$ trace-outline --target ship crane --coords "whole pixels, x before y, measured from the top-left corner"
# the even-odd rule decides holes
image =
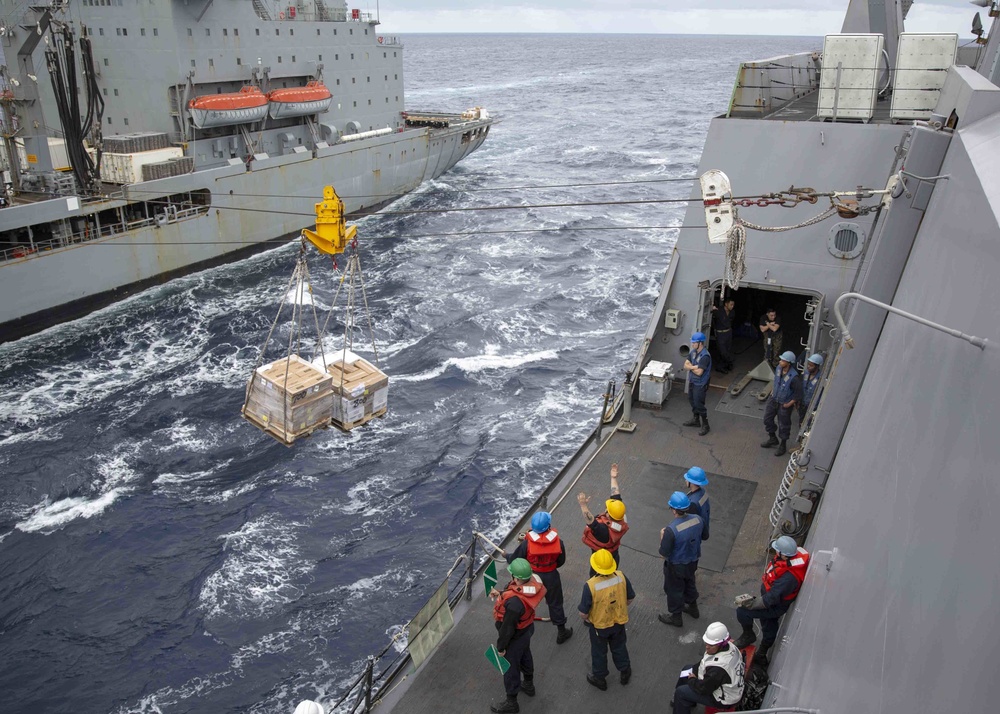
[[[249,381],[241,416],[286,446],[332,424],[343,430],[348,431],[386,413],[388,378],[378,367],[378,353],[358,251],[357,228],[346,224],[344,205],[332,186],[325,186],[322,201],[315,204],[316,227],[302,230],[300,247],[287,289],[260,352]],[[313,297],[313,288],[306,256],[310,244],[323,254],[332,256],[334,270],[338,269],[336,257],[350,250],[347,266],[340,278],[336,293],[322,327]],[[290,297],[291,317],[285,356],[266,365],[261,364]],[[330,319],[336,310],[341,292],[345,292],[343,348],[328,355],[323,346]],[[359,292],[367,321],[375,365],[353,353],[353,341],[357,320]],[[315,337],[311,362],[303,358],[303,335],[312,326]]]

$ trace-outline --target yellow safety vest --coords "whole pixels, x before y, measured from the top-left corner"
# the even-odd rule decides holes
[[[611,575],[598,575],[588,580],[587,585],[590,590],[593,601],[588,618],[595,628],[601,629],[628,623],[627,600],[627,590],[625,577],[620,570]]]

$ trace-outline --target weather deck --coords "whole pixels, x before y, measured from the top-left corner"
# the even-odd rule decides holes
[[[764,119],[774,121],[790,121],[795,122],[820,121],[817,117],[819,91],[813,91],[806,95],[783,105],[778,109],[765,116]],[[873,116],[867,123],[885,124],[891,122],[889,117],[891,102],[886,100],[876,102]],[[859,120],[846,119],[840,118],[837,122],[848,122],[859,123]]]
[[[565,608],[575,632],[571,640],[557,647],[555,626],[538,622],[532,641],[537,695],[518,697],[523,712],[567,711],[581,714],[613,706],[620,711],[665,711],[681,668],[698,660],[704,651],[699,637],[709,623],[718,619],[738,632],[732,602],[734,595],[756,589],[765,559],[770,526],[767,518],[787,460],[758,447],[765,435],[759,419],[717,410],[723,389],[711,388],[708,401],[712,432],[700,438],[695,429],[680,426],[691,415],[682,384],[675,383],[663,410],[636,408],[631,413],[638,426],[634,433],[615,432],[604,443],[575,483],[566,484],[550,504],[554,527],[561,532],[567,548],[567,563],[560,569],[565,595]],[[595,513],[609,493],[609,469],[617,461],[630,529],[622,544],[621,566],[638,594],[630,609],[628,644],[634,675],[629,685],[622,688],[612,665],[608,691],[600,692],[585,681],[590,665],[589,637],[576,611],[588,572],[589,551],[580,540],[584,522],[574,495],[582,490],[591,495]],[[491,616],[492,605],[477,582],[473,603],[430,659],[400,687],[403,696],[385,699],[396,710],[410,713],[450,711],[487,712],[490,702],[504,699],[501,676],[488,665],[483,652],[497,639]],[[666,610],[661,559],[658,554],[659,530],[670,521],[666,505],[669,494],[683,486],[682,475],[690,465],[700,465],[709,473],[712,508],[711,538],[705,545],[698,577],[700,620],[686,615],[681,630],[658,622],[657,614]],[[543,604],[538,614],[548,614]]]

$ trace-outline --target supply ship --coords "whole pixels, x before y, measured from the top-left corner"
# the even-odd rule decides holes
[[[8,340],[75,317],[171,277],[220,263],[297,233],[326,185],[333,185],[350,213],[370,212],[445,172],[484,143],[494,119],[482,107],[454,114],[404,110],[403,44],[398,37],[380,34],[378,16],[330,0],[213,2],[82,0],[24,3],[2,0],[0,7],[0,152],[4,181],[0,203],[0,339]]]
[[[995,425],[1000,401],[1000,332],[991,302],[982,295],[1000,266],[1000,21],[998,3],[984,2],[972,21],[973,41],[960,45],[957,34],[903,32],[909,1],[851,0],[841,32],[817,42],[816,51],[739,63],[729,106],[711,122],[685,219],[666,264],[659,295],[621,389],[608,391],[598,426],[499,545],[510,553],[538,510],[549,511],[569,554],[561,572],[566,611],[577,635],[558,645],[554,626],[535,622],[533,692],[518,695],[519,711],[665,711],[681,672],[705,654],[701,634],[716,620],[738,636],[733,600],[743,592],[757,595],[772,540],[786,534],[811,553],[806,579],[782,622],[774,648],[750,663],[740,710],[779,712],[876,712],[993,710],[995,697],[989,685],[998,633],[994,601],[998,587],[991,554],[1000,526],[989,505],[1000,497],[995,465],[1000,457]],[[302,702],[300,711],[486,712],[504,700],[504,684],[483,653],[497,638],[483,573],[494,560],[500,589],[509,581],[504,557],[476,533],[449,572],[427,587],[435,593],[406,626],[406,650],[381,641],[352,686],[328,700]],[[584,522],[574,496],[581,490],[604,502],[612,463],[617,469],[630,529],[621,542],[621,567],[639,594],[629,607],[627,627],[632,676],[626,687],[610,676],[604,692],[589,684],[590,650],[585,624],[575,617],[591,551],[580,540]],[[703,544],[698,573],[700,618],[685,614],[679,629],[657,620],[665,608],[659,530],[672,520],[666,503],[692,465],[707,471],[712,536]],[[824,358],[817,390],[803,417],[794,416],[787,455],[773,448],[761,420],[774,377],[757,324],[770,307],[780,319],[784,350],[793,352],[797,370],[814,354]],[[721,362],[712,318],[723,294],[735,300],[732,371],[713,371],[707,402],[710,431],[693,429],[683,369],[692,333],[704,332],[717,367]]]

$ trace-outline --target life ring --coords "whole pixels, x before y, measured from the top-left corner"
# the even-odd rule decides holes
[[[382,44],[384,40],[383,36],[378,36],[378,38],[377,39],[379,44]]]
[[[279,18],[280,20],[284,20],[285,18],[285,14],[282,10],[282,12],[279,12]]]

